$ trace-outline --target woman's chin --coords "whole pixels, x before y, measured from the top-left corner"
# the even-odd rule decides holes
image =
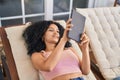
[[[58,44],[58,40],[53,40],[52,42],[56,44],[57,42]]]

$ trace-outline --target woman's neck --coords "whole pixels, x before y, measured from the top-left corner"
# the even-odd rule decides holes
[[[52,51],[53,51],[54,47],[55,49],[55,44],[46,44],[46,48],[45,51],[49,51],[47,52]]]

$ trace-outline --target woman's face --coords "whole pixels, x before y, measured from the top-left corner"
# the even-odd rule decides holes
[[[59,40],[59,38],[60,36],[58,27],[54,24],[51,24],[45,33],[43,37],[43,40],[46,42],[51,43],[55,43],[56,44]]]

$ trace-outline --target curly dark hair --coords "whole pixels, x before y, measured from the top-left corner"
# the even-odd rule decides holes
[[[41,50],[45,50],[46,46],[43,40],[42,39],[42,38],[47,30],[51,24],[54,24],[58,27],[60,36],[58,43],[56,45],[59,43],[61,37],[62,37],[64,30],[63,25],[62,27],[59,23],[52,21],[38,21],[40,22],[36,22],[26,28],[23,33],[23,37],[25,41],[27,46],[28,54],[29,55],[31,56],[34,52],[40,52]],[[66,48],[71,47],[71,43],[68,41],[67,40],[65,47]]]

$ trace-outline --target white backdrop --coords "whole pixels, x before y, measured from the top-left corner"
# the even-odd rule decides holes
[[[89,7],[112,7],[114,3],[115,0],[89,0],[88,8]]]

